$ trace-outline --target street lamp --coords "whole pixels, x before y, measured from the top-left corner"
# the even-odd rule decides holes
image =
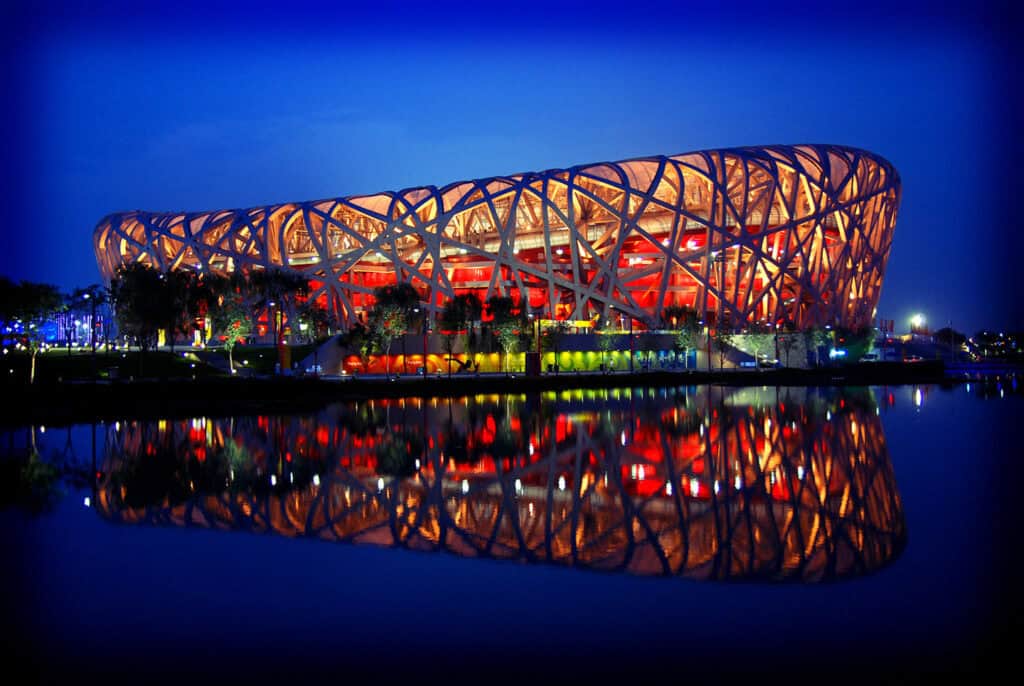
[[[423,336],[423,355],[422,359],[423,363],[423,377],[426,378],[427,374],[428,337],[431,331],[431,322],[425,315],[423,322],[422,332]]]
[[[629,326],[628,334],[630,343],[629,366],[629,372],[632,374],[634,370],[634,347],[633,324],[633,316],[627,312],[614,305],[610,307],[628,318]]]

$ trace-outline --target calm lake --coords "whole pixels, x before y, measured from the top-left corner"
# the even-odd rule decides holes
[[[1017,379],[1006,376],[957,385],[856,388],[697,387],[614,389],[335,404],[306,415],[166,418],[2,430],[5,646],[44,680],[140,677],[184,684],[229,678],[287,680],[314,670],[340,680],[356,675],[384,679],[411,676],[542,682],[565,677],[717,674],[742,671],[791,682],[884,678],[898,670],[989,668],[1005,657],[1003,641],[1020,601],[1010,576],[1016,504],[1010,491],[1020,450],[1015,434],[1024,403]]]

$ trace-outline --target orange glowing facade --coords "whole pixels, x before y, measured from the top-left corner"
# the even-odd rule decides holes
[[[873,153],[829,144],[723,149],[578,166],[360,196],[232,210],[188,213],[120,212],[103,218],[94,232],[95,251],[102,274],[108,280],[122,263],[143,262],[161,269],[192,269],[223,274],[276,267],[300,272],[312,282],[312,296],[348,324],[360,319],[373,306],[373,289],[398,282],[412,283],[433,318],[450,297],[473,291],[483,299],[502,294],[548,318],[580,320],[620,313],[650,323],[668,306],[690,306],[711,322],[725,315],[731,322],[792,322],[801,327],[830,324],[854,327],[870,325],[879,296],[900,202],[900,178],[890,163]]]

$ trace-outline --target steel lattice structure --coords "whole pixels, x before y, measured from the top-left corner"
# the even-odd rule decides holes
[[[186,268],[219,273],[278,267],[303,273],[313,284],[313,296],[349,324],[372,306],[375,287],[405,281],[415,286],[433,317],[453,295],[475,291],[482,299],[504,294],[551,318],[580,320],[615,309],[643,321],[654,321],[667,305],[689,305],[710,320],[724,313],[734,322],[787,320],[804,327],[829,323],[854,327],[870,324],[877,304],[900,201],[900,178],[891,164],[870,152],[828,144],[724,149],[579,166],[360,196],[232,210],[189,213],[121,212],[103,218],[94,232],[95,251],[103,277],[109,280],[121,264],[139,261],[164,270]]]

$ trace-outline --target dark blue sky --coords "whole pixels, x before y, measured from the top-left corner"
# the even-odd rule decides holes
[[[866,2],[848,10],[804,10],[778,2],[718,13],[709,9],[632,3],[376,3],[343,10],[289,3],[286,9],[234,8],[211,2],[181,12],[110,2],[97,6],[2,9],[5,159],[2,191],[6,208],[0,272],[14,278],[51,281],[67,288],[99,280],[90,237],[98,218],[116,209],[198,210],[372,192],[490,175],[704,148],[776,143],[825,142],[867,148],[892,160],[904,180],[903,201],[879,313],[904,329],[911,313],[923,311],[934,326],[952,319],[957,328],[1024,327],[1013,261],[1021,246],[1015,213],[1007,200],[1022,195],[1010,159],[1021,151],[1015,20],[1002,6],[976,3],[935,13]]]

